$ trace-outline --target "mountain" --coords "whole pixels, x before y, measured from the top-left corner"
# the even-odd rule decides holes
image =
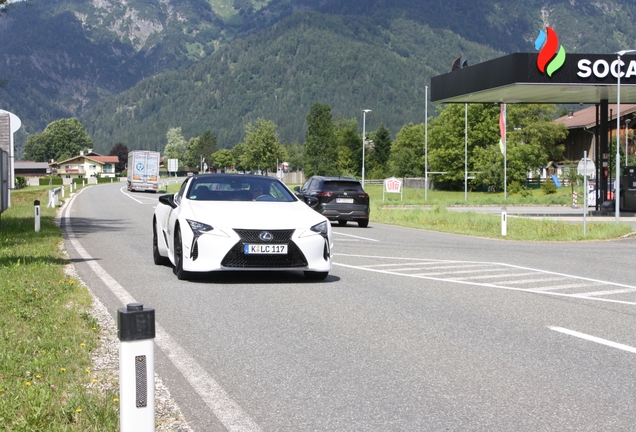
[[[222,146],[230,147],[240,141],[245,124],[261,115],[278,123],[283,141],[304,141],[303,122],[309,106],[316,101],[329,104],[337,115],[356,118],[363,107],[374,109],[367,121],[370,131],[382,121],[395,133],[407,121],[419,122],[423,119],[424,88],[431,76],[447,71],[453,59],[461,54],[471,64],[512,52],[532,52],[538,30],[548,24],[555,28],[568,52],[611,52],[636,46],[636,11],[631,0],[508,0],[448,0],[443,2],[428,0],[156,0],[31,0],[32,8],[19,4],[0,19],[0,78],[9,81],[0,91],[0,107],[16,113],[24,123],[16,144],[23,144],[26,133],[39,133],[47,123],[60,117],[81,116],[102,152],[118,141],[126,142],[130,148],[154,148],[163,144],[167,127],[182,126],[187,138],[208,129],[216,133]]]
[[[377,25],[371,18],[356,16],[327,15],[309,11],[296,13],[273,26],[252,36],[238,40],[189,68],[146,79],[129,91],[101,103],[81,116],[81,120],[99,148],[121,141],[133,148],[163,148],[167,128],[181,126],[186,137],[196,136],[208,129],[217,134],[219,146],[229,148],[241,141],[246,123],[261,117],[276,122],[283,141],[304,142],[304,120],[312,104],[317,101],[329,105],[336,117],[351,118],[360,117],[362,108],[373,109],[367,124],[372,128],[383,122],[394,132],[405,123],[423,121],[425,106],[425,88],[431,77],[450,69],[450,60],[463,48],[465,55],[479,62],[502,53],[462,39],[448,31],[434,32],[431,28],[397,17],[386,27]]]

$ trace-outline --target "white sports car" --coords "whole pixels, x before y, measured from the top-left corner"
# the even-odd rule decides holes
[[[302,270],[308,279],[321,280],[326,278],[332,266],[332,229],[329,221],[295,196],[279,179],[262,176],[235,174],[203,174],[190,177],[184,181],[178,193],[160,196],[153,218],[153,256],[155,264],[162,265],[171,262],[178,279],[187,279],[190,272],[199,272],[249,270],[269,271]]]

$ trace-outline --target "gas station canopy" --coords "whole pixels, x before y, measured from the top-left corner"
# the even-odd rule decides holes
[[[593,54],[567,54],[563,65],[549,76],[537,67],[538,53],[516,53],[471,66],[465,67],[431,78],[431,101],[439,103],[528,103],[597,104],[601,102],[616,103],[618,88],[618,57],[614,54],[603,55]],[[621,57],[620,103],[636,103],[636,56],[631,53]]]

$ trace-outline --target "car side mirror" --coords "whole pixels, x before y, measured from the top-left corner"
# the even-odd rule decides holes
[[[300,186],[295,186],[293,190],[298,193],[299,191],[300,193]]]
[[[305,201],[308,206],[312,208],[316,207],[318,205],[319,201],[317,198],[309,196],[307,196],[306,198],[305,196]]]
[[[174,195],[172,194],[168,194],[164,195],[159,196],[159,202],[165,205],[169,206],[173,209],[177,207],[176,203],[174,201]]]

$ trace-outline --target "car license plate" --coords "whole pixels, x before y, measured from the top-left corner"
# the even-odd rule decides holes
[[[353,202],[353,198],[337,198],[336,201],[337,203],[341,203],[352,204]]]
[[[244,254],[287,254],[287,244],[244,244]]]

